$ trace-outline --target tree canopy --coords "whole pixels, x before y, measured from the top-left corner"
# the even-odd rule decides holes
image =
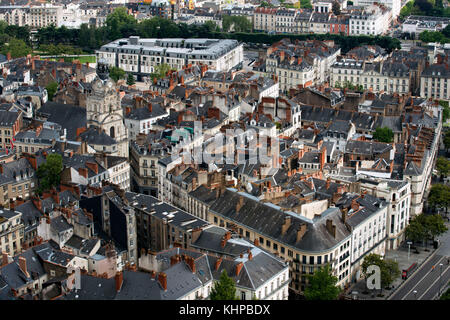
[[[60,175],[63,168],[62,155],[55,153],[48,155],[45,162],[40,165],[36,173],[39,182],[38,193],[42,193],[42,192],[50,189],[59,185],[60,183]]]
[[[447,150],[450,148],[450,130],[447,130],[444,135],[443,140],[444,145]]]
[[[434,207],[438,207],[436,206],[445,207],[450,206],[450,186],[443,184],[433,184],[430,190],[427,201],[430,206]]]
[[[327,265],[315,271],[315,273],[311,276],[309,276],[309,283],[305,290],[304,295],[307,300],[336,300],[342,290],[337,286],[338,278],[332,275],[331,267],[327,263]]]
[[[109,75],[111,79],[112,79],[116,82],[120,79],[125,79],[125,76],[126,74],[124,70],[120,68],[116,67],[111,67],[109,71]]]
[[[232,31],[237,32],[251,32],[252,28],[252,23],[244,16],[232,16],[224,15],[223,18],[222,25],[222,29],[224,32],[228,32],[232,30]]]
[[[58,83],[54,81],[52,82],[50,82],[46,87],[47,92],[49,101],[52,101],[54,96],[57,91],[58,87]]]
[[[441,215],[438,214],[430,215],[421,214],[412,219],[410,223],[405,230],[407,239],[417,242],[433,239],[438,236],[447,231],[447,227],[445,226],[444,221]]]
[[[236,293],[235,283],[234,283],[233,279],[228,276],[226,270],[223,270],[223,271],[220,277],[219,281],[215,282],[211,291],[210,295],[210,299],[213,300],[237,300]]]
[[[165,77],[166,75],[171,69],[170,65],[163,63],[164,64],[157,65],[153,73],[151,73],[150,78],[151,76],[152,80],[156,79],[160,79]]]
[[[0,52],[5,55],[9,54],[10,52],[12,58],[16,58],[25,56],[31,53],[32,49],[27,45],[25,41],[24,41],[20,39],[12,38],[8,40],[8,43],[5,43],[2,47]]]
[[[128,73],[127,84],[128,85],[130,86],[135,84],[135,80],[133,75],[130,73],[129,75]]]
[[[384,128],[378,127],[375,131],[372,138],[380,142],[391,143],[393,140],[394,135],[392,130],[388,127],[382,127]]]
[[[446,158],[441,156],[440,158],[439,156],[436,162],[436,168],[439,173],[440,176],[443,177],[447,177],[450,171],[450,160],[449,160]]]
[[[366,256],[361,266],[361,270],[366,280],[371,274],[368,273],[368,267],[372,265],[377,265],[380,269],[380,277],[382,289],[384,287],[390,286],[390,285],[396,278],[400,276],[400,271],[398,265],[398,263],[392,260],[388,259],[381,259],[380,255],[373,253]]]
[[[341,14],[341,11],[339,2],[335,1],[332,4],[332,12],[337,16]]]

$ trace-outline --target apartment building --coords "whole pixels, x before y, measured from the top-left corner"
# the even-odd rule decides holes
[[[409,68],[404,64],[400,62],[387,60],[385,61],[371,63],[367,62],[350,59],[344,59],[337,62],[331,67],[330,81],[333,87],[344,85],[347,81],[348,82],[354,85],[361,85],[365,89],[370,89],[374,92],[378,92],[383,91],[390,94],[396,93],[403,94],[410,92],[411,88],[411,73]]]
[[[299,41],[295,43],[290,43],[289,40],[283,40],[274,44],[267,50],[266,67],[266,72],[274,75],[278,77],[280,91],[286,92],[292,88],[297,89],[311,86],[318,83],[321,83],[327,80],[329,70],[336,61],[337,57],[340,53],[340,48],[336,48],[332,42],[310,41]]]
[[[402,32],[411,34],[418,38],[421,32],[425,31],[434,32],[443,30],[450,23],[450,19],[446,17],[421,16],[420,16],[413,15],[407,17],[405,21],[402,24]]]
[[[16,255],[22,251],[22,243],[24,235],[24,226],[21,220],[22,213],[5,209],[0,209],[0,247],[3,253],[12,256]]]
[[[420,96],[426,98],[430,98],[442,100],[450,100],[450,72],[447,64],[434,64],[425,68],[421,75],[420,80]]]
[[[154,197],[130,192],[126,192],[124,195],[130,206],[134,208],[136,219],[137,242],[140,249],[149,250],[156,252],[176,246],[184,249],[189,248],[196,234],[209,225],[207,221],[198,218],[178,208],[161,201]]]
[[[351,230],[352,238],[350,251],[346,253],[350,255],[350,259],[343,263],[339,262],[338,269],[340,271],[344,269],[349,265],[351,266],[352,282],[361,280],[363,277],[361,269],[361,265],[366,255],[374,253],[383,256],[385,252],[387,227],[386,225],[387,219],[387,211],[388,203],[382,200],[368,194],[359,194],[346,193],[342,198],[337,201],[336,206],[339,207],[342,213],[342,222]]]
[[[389,29],[392,18],[392,11],[381,5],[375,4],[369,6],[358,12],[351,13],[349,21],[350,35],[381,35],[386,33]]]
[[[0,164],[0,203],[6,206],[9,205],[10,198],[13,202],[18,198],[27,199],[29,198],[37,185],[37,180],[35,176],[35,169],[26,158],[21,158],[15,161]]]
[[[30,17],[29,21],[31,27],[36,28],[44,28],[48,26],[53,25],[57,27],[61,26],[63,19],[63,6],[57,6],[46,4],[47,5],[35,6],[30,6]]]
[[[390,202],[387,208],[387,215],[386,224],[387,232],[386,249],[391,250],[396,250],[406,238],[405,235],[405,229],[409,223],[410,213],[411,191],[411,184],[407,181],[390,180],[388,181],[377,181],[374,179],[365,178],[367,179],[359,179],[358,182],[360,183],[361,191],[365,191],[369,194],[382,198]]]
[[[132,264],[136,265],[138,260],[138,248],[136,226],[136,218],[135,209],[131,206],[129,202],[125,197],[125,191],[114,185],[106,184],[102,187],[88,187],[87,192],[87,197],[80,200],[80,207],[93,214],[93,221],[99,224],[101,230],[107,234],[115,243],[116,247],[120,248],[121,261],[125,264]]]
[[[128,129],[129,138],[134,140],[139,133],[148,134],[152,128],[152,125],[160,119],[167,117],[169,115],[165,109],[159,104],[149,102],[147,106],[142,107],[133,109],[129,108],[126,109],[125,120],[124,120],[126,128]]]
[[[132,190],[141,193],[158,197],[158,160],[161,158],[166,157],[170,150],[170,147],[164,146],[164,142],[158,143],[158,140],[153,140],[151,135],[139,134],[136,138],[136,140],[130,143],[130,159],[132,186]]]
[[[294,24],[295,19],[296,15],[296,10],[285,9],[281,9],[276,12],[275,17],[276,15],[275,26],[275,32],[278,33],[292,33],[292,27]]]
[[[277,23],[277,14],[278,8],[273,8],[257,7],[254,12],[253,29],[256,31],[275,32]]]
[[[30,8],[28,7],[16,6],[0,6],[0,20],[2,20],[6,22],[10,25],[23,26],[29,25],[30,21],[29,22],[30,16]]]
[[[341,220],[341,211],[336,208],[329,208],[313,219],[297,214],[283,211],[275,205],[268,205],[247,194],[231,188],[219,190],[216,194],[217,198],[210,199],[208,205],[208,221],[212,224],[230,229],[234,231],[263,249],[274,253],[289,263],[291,281],[289,288],[296,293],[303,292],[308,282],[306,274],[313,274],[316,269],[330,263],[334,274],[339,278],[338,285],[342,286],[350,282],[351,274],[349,261],[352,237],[350,232]],[[346,265],[339,270],[339,265]]]
[[[137,36],[133,36],[128,39],[119,39],[103,46],[96,52],[98,60],[103,60],[107,64],[111,66],[119,67],[126,71],[137,75],[139,78],[143,76],[149,76],[154,70],[155,66],[165,63],[174,69],[179,70],[184,66],[189,64],[196,65],[203,64],[207,65],[209,69],[224,71],[228,71],[243,61],[243,45],[234,40],[204,39],[141,39]]]
[[[17,111],[12,111],[0,110],[0,148],[6,149],[10,149],[14,148],[14,138],[18,131],[19,132],[22,127],[23,119],[23,114],[21,111],[15,112]]]
[[[390,9],[392,13],[392,18],[395,19],[399,16],[400,12],[401,9],[403,5],[401,0],[356,0],[353,2],[354,6],[363,7],[368,7],[374,4],[375,3],[381,4]]]

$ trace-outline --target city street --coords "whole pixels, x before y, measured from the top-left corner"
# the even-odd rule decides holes
[[[431,257],[431,258],[421,265],[417,271],[396,290],[387,300],[430,300],[438,298],[439,289],[442,293],[450,280],[450,266],[447,261],[450,257],[450,233],[446,232],[444,235],[438,238],[441,244],[440,246]]]

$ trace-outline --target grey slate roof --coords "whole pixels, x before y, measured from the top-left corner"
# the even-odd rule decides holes
[[[318,220],[313,222],[298,215],[287,213],[279,210],[276,206],[262,203],[258,200],[250,196],[227,189],[223,195],[212,204],[210,210],[231,220],[244,225],[251,229],[256,230],[267,237],[271,238],[289,246],[294,247],[300,250],[316,252],[322,252],[336,246],[339,242],[348,237],[350,233],[340,220],[340,213],[338,209],[334,208],[330,208],[324,212]],[[336,239],[326,230],[325,224],[327,219],[331,219],[336,226]],[[292,222],[285,234],[281,234],[281,227],[286,216],[291,216]],[[302,239],[297,243],[297,232],[302,224],[306,224],[307,230]],[[241,197],[243,197],[243,204],[239,212],[236,212],[236,205]]]

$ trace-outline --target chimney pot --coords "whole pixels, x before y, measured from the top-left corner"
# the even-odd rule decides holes
[[[116,290],[116,292],[119,292],[121,289],[123,282],[123,273],[121,272],[117,272],[115,276]]]

